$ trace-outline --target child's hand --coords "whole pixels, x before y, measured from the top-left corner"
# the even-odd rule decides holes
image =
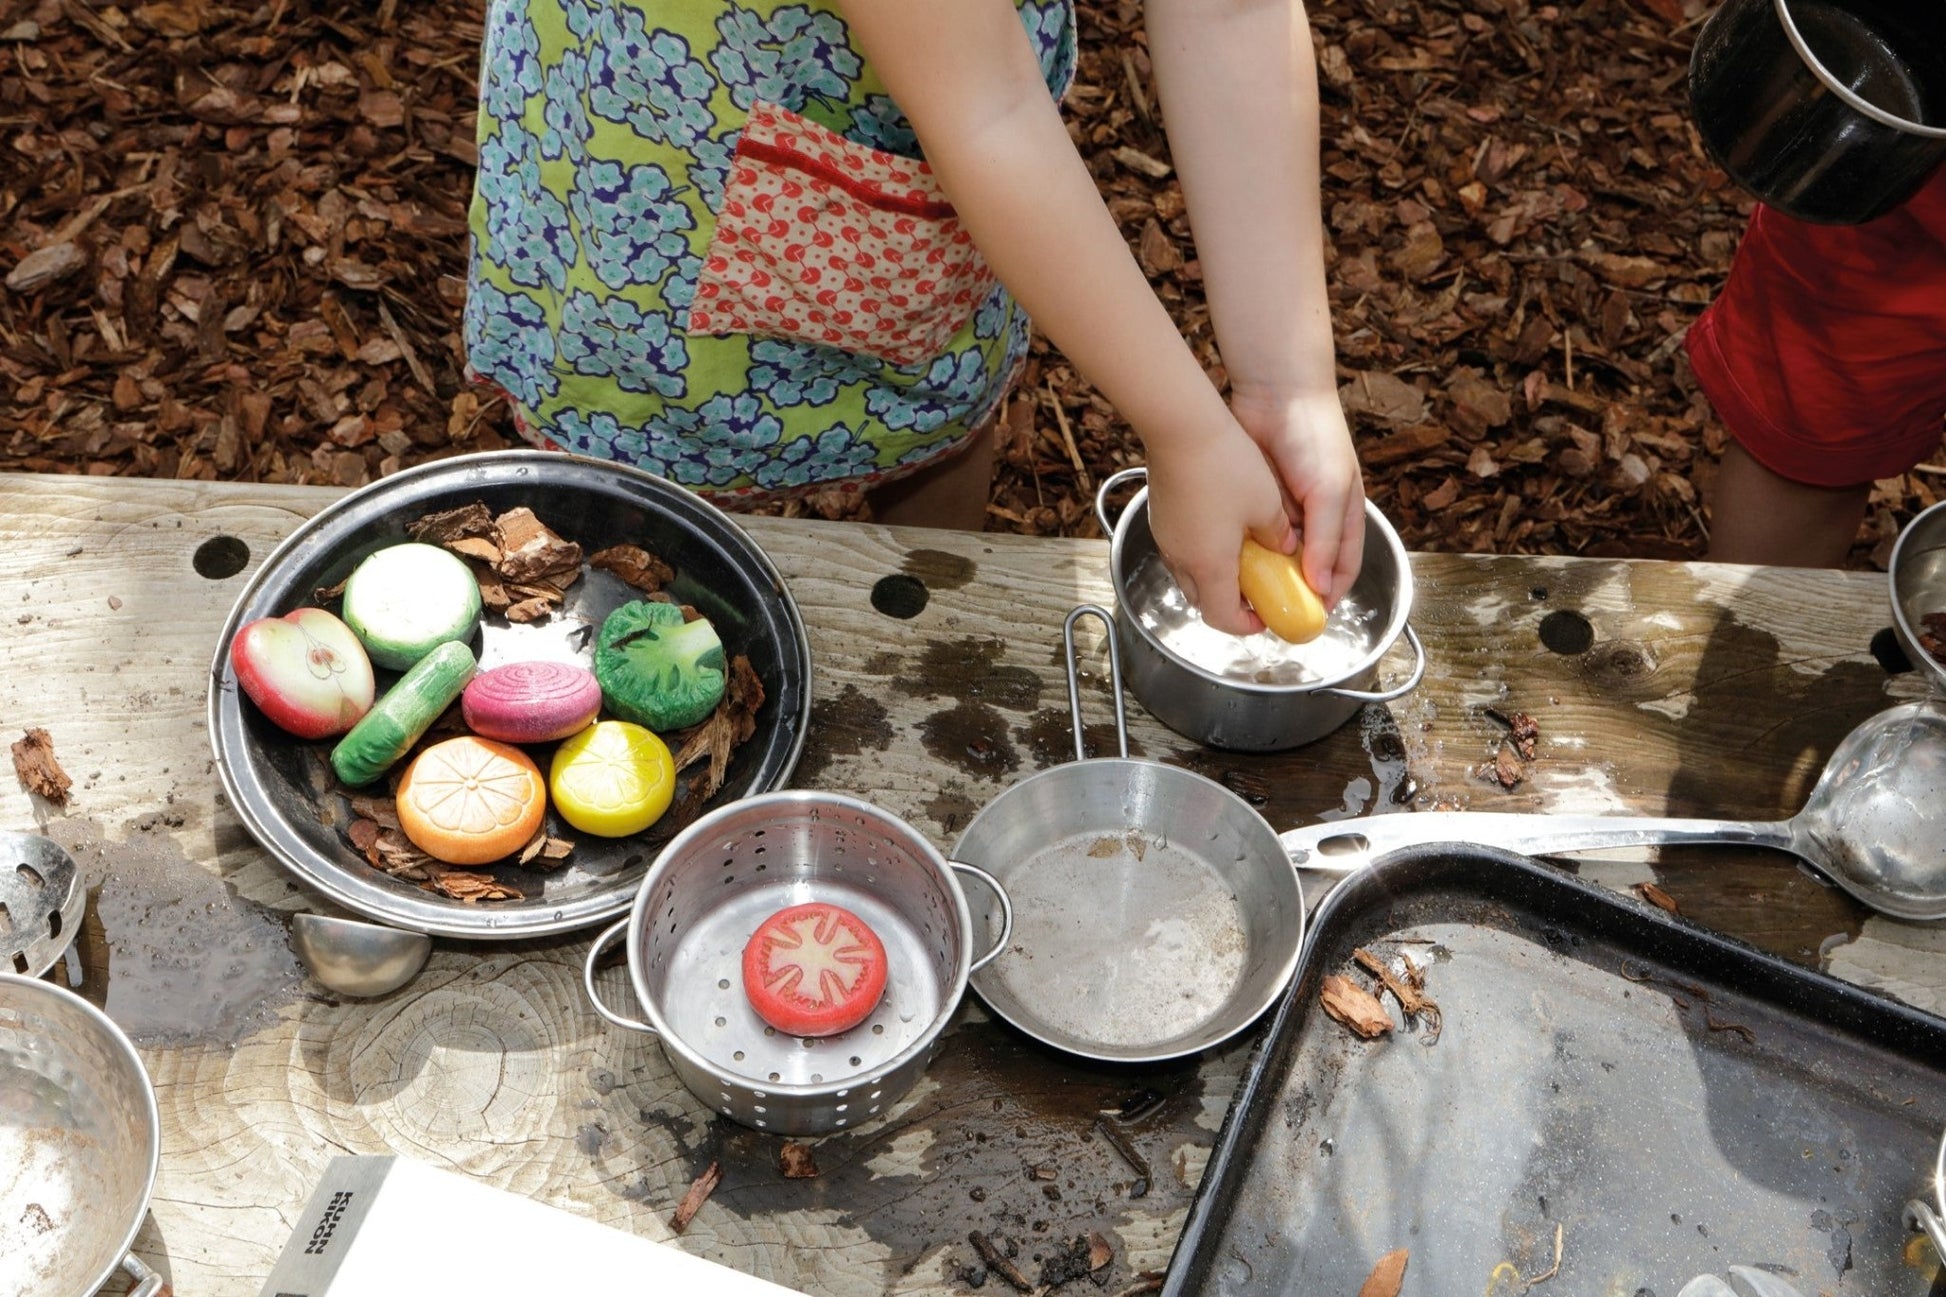
[[[1298,519],[1302,545],[1301,566],[1307,581],[1330,608],[1349,592],[1361,568],[1365,534],[1364,496],[1360,469],[1340,401],[1333,390],[1300,397],[1266,395],[1237,389],[1232,395],[1231,409],[1241,426],[1270,460]]]
[[[1263,452],[1235,423],[1228,420],[1208,438],[1180,437],[1149,449],[1149,521],[1160,556],[1207,625],[1239,636],[1263,630],[1264,624],[1243,600],[1238,587],[1239,559],[1245,534],[1279,553],[1292,552],[1297,539],[1285,506],[1284,492]]]

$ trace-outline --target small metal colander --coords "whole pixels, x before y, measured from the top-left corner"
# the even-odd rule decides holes
[[[999,884],[983,871],[947,860],[906,822],[868,803],[838,794],[801,790],[744,797],[696,821],[666,846],[644,879],[629,917],[606,930],[589,949],[585,986],[594,1008],[612,1024],[656,1035],[680,1080],[711,1108],[745,1125],[782,1134],[819,1134],[856,1125],[880,1116],[923,1073],[964,993],[969,975],[1003,949],[1011,930],[1011,909]],[[885,997],[864,1023],[831,1037],[796,1037],[770,1027],[752,1009],[742,984],[742,954],[752,934],[774,912],[813,900],[849,909],[875,931],[887,951],[888,975]],[[647,1021],[620,1015],[603,1003],[594,978],[601,954],[625,933],[631,983]],[[956,873],[974,876],[998,898],[1007,919],[993,948],[974,960],[971,916]]]

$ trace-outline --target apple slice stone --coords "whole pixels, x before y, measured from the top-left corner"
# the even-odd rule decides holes
[[[345,623],[325,609],[306,607],[278,617],[257,619],[243,626],[232,640],[229,657],[240,687],[265,716],[282,729],[303,739],[320,739],[345,733],[371,710],[376,692],[372,665],[359,639]]]

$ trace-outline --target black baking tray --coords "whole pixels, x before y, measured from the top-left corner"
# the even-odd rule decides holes
[[[1351,1297],[1384,1253],[1408,1249],[1405,1296],[1518,1292],[1539,1275],[1538,1293],[1671,1297],[1692,1277],[1741,1265],[1770,1270],[1806,1294],[1927,1294],[1928,1271],[1905,1261],[1904,1203],[1925,1197],[1946,1113],[1946,1021],[1765,953],[1528,858],[1497,850],[1443,843],[1391,853],[1340,884],[1318,909],[1293,984],[1249,1062],[1164,1280],[1165,1295],[1291,1293]],[[1343,972],[1370,986],[1350,957],[1361,946],[1384,958],[1415,951],[1444,1022],[1434,1044],[1418,1029],[1363,1042],[1317,1007],[1322,978]]]

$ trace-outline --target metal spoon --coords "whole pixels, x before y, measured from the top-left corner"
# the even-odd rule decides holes
[[[1911,920],[1946,920],[1946,709],[1930,698],[1889,708],[1858,725],[1834,750],[1803,808],[1789,820],[1769,821],[1478,812],[1400,813],[1320,824],[1286,832],[1279,837],[1296,866],[1331,873],[1353,873],[1376,856],[1409,844],[1450,841],[1499,847],[1535,856],[1610,847],[1690,843],[1738,844],[1773,848],[1795,854],[1865,905],[1894,917]]]
[[[327,988],[348,996],[367,998],[385,995],[408,983],[425,966],[432,946],[428,934],[315,913],[294,914],[291,927],[294,949],[315,978]]]

